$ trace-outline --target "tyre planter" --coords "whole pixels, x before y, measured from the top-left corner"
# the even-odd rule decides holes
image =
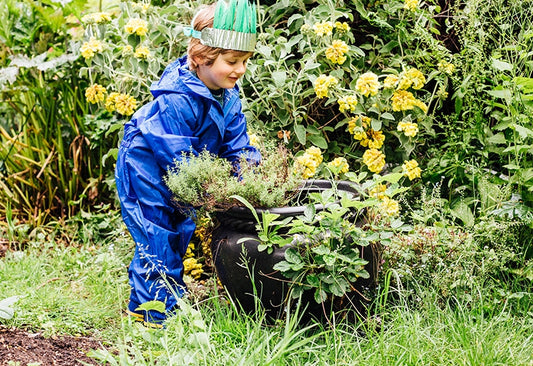
[[[220,281],[233,301],[245,312],[252,313],[262,306],[269,318],[278,318],[283,315],[288,304],[288,294],[291,283],[282,273],[273,269],[274,265],[284,259],[285,252],[291,245],[287,245],[281,248],[275,247],[273,253],[269,254],[265,251],[261,252],[257,250],[259,241],[255,227],[256,221],[251,211],[244,207],[235,207],[227,211],[218,213],[217,217],[219,224],[213,231],[211,244],[214,266]],[[317,304],[313,298],[313,291],[305,291],[302,297],[302,304],[305,309],[305,315],[321,316],[348,309],[356,310],[360,315],[365,314],[364,308],[366,301],[362,294],[375,287],[377,278],[378,260],[377,251],[370,246],[359,247],[361,255],[368,263],[365,267],[371,277],[367,279],[359,278],[355,285],[354,290],[342,298],[335,298],[322,304]],[[331,188],[331,182],[326,180],[307,180],[298,193],[301,199],[311,192],[318,192]],[[304,214],[305,205],[298,206],[271,208],[267,211],[280,215],[279,221],[287,217],[294,217]],[[340,181],[335,184],[338,190],[353,194],[357,194],[349,182]],[[315,205],[317,213],[325,208],[320,205]],[[259,217],[267,210],[257,209]]]

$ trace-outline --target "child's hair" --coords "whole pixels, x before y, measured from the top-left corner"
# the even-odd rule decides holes
[[[202,44],[198,38],[190,38],[188,46],[188,63],[190,71],[195,71],[199,64],[193,59],[202,59],[203,63],[208,66],[213,64],[219,54],[224,54],[229,52],[233,52],[240,55],[248,54],[249,52],[231,50],[227,49],[210,47]],[[192,26],[195,30],[200,31],[207,27],[213,27],[215,9],[216,7],[216,3],[214,3],[198,11],[198,12],[194,18]]]

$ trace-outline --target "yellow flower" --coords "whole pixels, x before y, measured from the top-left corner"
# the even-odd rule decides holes
[[[129,56],[129,55],[133,54],[133,47],[130,45],[125,45],[122,50],[122,56]]]
[[[408,91],[404,90],[396,90],[391,98],[392,102],[392,107],[393,111],[404,111],[413,109],[416,100],[412,93]]]
[[[345,96],[341,98],[338,100],[339,108],[340,112],[342,113],[346,111],[346,110],[350,110],[351,112],[355,112],[355,109],[358,103],[357,95],[353,94],[351,95]]]
[[[345,33],[349,31],[350,29],[349,23],[343,22],[342,23],[338,21],[334,23],[336,24],[334,25],[336,30],[342,33]]]
[[[427,113],[428,109],[427,105],[423,102],[421,100],[415,99],[414,104],[413,102],[414,106],[415,106],[419,108],[425,113]]]
[[[134,97],[126,94],[120,94],[118,95],[117,95],[114,102],[115,102],[115,107],[118,113],[122,114],[123,115],[128,116],[132,115],[134,111],[137,107],[137,102]]]
[[[379,183],[374,187],[369,192],[370,197],[373,197],[378,199],[382,199],[387,196],[386,195],[385,193],[387,188],[385,184]]]
[[[311,147],[306,149],[303,155],[300,156],[295,159],[296,168],[301,171],[302,177],[305,179],[312,177],[316,172],[318,166],[322,163],[323,159],[320,149],[315,147]]]
[[[300,29],[300,32],[305,34],[306,33],[312,32],[311,31],[312,29],[310,25],[308,24],[303,24]]]
[[[418,6],[418,0],[405,0],[404,5],[404,9],[406,9],[410,11],[415,11]]]
[[[328,36],[332,35],[333,25],[331,22],[327,21],[328,22],[316,23],[312,26],[315,33],[315,34],[321,37],[324,36]]]
[[[147,47],[143,46],[138,46],[135,51],[134,56],[135,57],[141,59],[147,59],[151,56],[151,52],[150,51]]]
[[[417,123],[407,122],[399,122],[397,126],[397,130],[399,131],[403,131],[405,135],[409,137],[413,137],[417,135],[418,131],[419,131]]]
[[[378,76],[372,72],[368,72],[361,75],[356,82],[356,90],[366,97],[370,95],[374,96],[379,92],[380,84],[378,80]]]
[[[421,89],[424,85],[426,81],[424,76],[418,69],[414,68],[410,68],[409,70],[405,71],[400,74],[399,81],[397,87],[399,89],[405,90],[412,86],[415,90]]]
[[[327,59],[329,59],[332,63],[336,63],[340,65],[346,61],[346,57],[345,54],[349,51],[349,47],[344,41],[340,40],[334,40],[331,45],[327,48],[325,53]]]
[[[99,24],[109,22],[111,21],[111,17],[109,13],[103,12],[97,12],[95,13],[88,14],[81,18],[83,23],[87,23],[90,24],[94,23]]]
[[[402,166],[404,176],[405,175],[411,180],[413,180],[420,177],[421,175],[421,169],[418,165],[417,161],[415,160],[412,160],[408,161],[404,161],[404,163]]]
[[[119,113],[123,115],[128,116],[132,115],[134,111],[137,107],[137,102],[134,97],[129,95],[115,92],[111,92],[107,98],[105,103],[105,107],[107,111],[112,112],[116,110]]]
[[[134,3],[136,2],[132,3],[132,8],[135,10],[143,12],[147,12],[149,9],[150,8],[150,4],[148,3]]]
[[[393,216],[397,216],[399,213],[399,202],[386,196],[384,197],[383,197],[378,207],[379,212],[391,217]]]
[[[450,75],[455,71],[455,65],[444,60],[442,60],[437,64],[438,68],[438,70],[447,74]]]
[[[187,258],[183,260],[184,272],[187,275],[189,275],[196,279],[200,278],[201,274],[203,273],[202,264],[197,262],[196,258]]]
[[[146,21],[142,19],[138,18],[131,18],[125,26],[125,31],[129,34],[135,34],[139,36],[145,36],[148,31],[148,25]]]
[[[318,148],[313,146],[305,150],[305,153],[308,154],[320,164],[322,162],[323,158],[321,152],[322,151]]]
[[[104,101],[106,90],[106,88],[98,84],[93,84],[93,85],[87,88],[85,92],[85,95],[88,102],[94,104]]]
[[[415,68],[410,68],[406,73],[407,76],[411,81],[413,89],[417,90],[421,89],[424,85],[426,81],[425,77],[422,72]]]
[[[371,128],[368,132],[367,130],[368,138],[369,138],[368,143],[368,147],[374,149],[380,149],[383,145],[385,138],[385,137],[382,131],[376,131],[372,129]]]
[[[94,38],[92,38],[87,42],[83,43],[83,44],[80,49],[81,55],[86,59],[92,58],[97,53],[99,53],[103,51],[103,44],[101,41]]]
[[[367,149],[363,155],[363,163],[367,166],[369,170],[375,173],[380,173],[383,168],[385,164],[385,155],[380,151],[376,149]]]
[[[338,174],[347,173],[349,170],[349,166],[347,160],[343,157],[337,157],[332,161],[328,163],[328,167],[332,170]]]
[[[338,80],[335,77],[331,76],[324,75],[322,74],[315,80],[314,89],[317,96],[319,98],[327,97],[328,96],[328,92],[330,88],[331,87],[338,84]]]
[[[399,77],[396,75],[391,74],[386,77],[383,83],[384,88],[389,89],[395,89],[399,81]]]
[[[259,138],[256,134],[251,134],[250,136],[249,134],[250,144],[251,145],[257,147],[259,146],[260,139]]]
[[[115,111],[115,101],[119,93],[115,92],[113,92],[108,95],[108,96],[105,103],[105,107],[108,112],[112,112]]]

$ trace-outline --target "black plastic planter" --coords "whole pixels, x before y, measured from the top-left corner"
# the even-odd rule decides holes
[[[254,312],[259,305],[263,308],[269,317],[278,318],[283,315],[287,304],[287,296],[290,283],[282,274],[277,271],[273,270],[274,265],[284,259],[285,252],[289,246],[275,249],[273,253],[269,254],[265,251],[261,252],[257,251],[258,240],[257,233],[255,229],[256,221],[251,211],[244,207],[236,207],[227,211],[216,214],[219,224],[213,233],[211,245],[215,268],[219,279],[231,298],[238,303],[243,310],[248,313]],[[375,286],[377,274],[377,255],[372,247],[360,247],[361,256],[369,262],[365,268],[370,274],[370,279],[359,279],[356,284],[357,288],[346,298],[320,305],[314,301],[312,291],[304,292],[302,302],[306,309],[306,313],[313,315],[326,314],[331,311],[342,310],[346,305],[362,314],[365,300],[361,293]],[[311,192],[318,192],[332,188],[332,183],[327,180],[307,180],[299,192],[300,202],[305,201],[305,197]],[[304,213],[305,205],[298,206],[269,208],[268,212],[279,214],[281,219],[292,216],[298,216]],[[357,195],[350,182],[340,181],[334,183],[338,190]],[[267,210],[257,209],[259,217]],[[325,209],[320,205],[316,205],[317,212]],[[250,238],[242,243],[238,241],[244,238]]]

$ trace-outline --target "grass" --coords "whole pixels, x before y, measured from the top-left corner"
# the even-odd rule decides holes
[[[179,312],[169,320],[165,330],[147,329],[123,316],[122,312],[126,305],[129,291],[126,268],[132,255],[133,245],[118,225],[109,237],[88,234],[91,229],[83,228],[85,234],[68,243],[54,235],[37,234],[22,251],[12,251],[0,260],[0,300],[15,295],[23,296],[15,305],[15,316],[9,320],[0,320],[4,325],[43,331],[47,335],[63,334],[95,336],[103,340],[110,350],[96,350],[92,355],[103,364],[118,365],[357,365],[533,365],[533,319],[530,306],[528,316],[519,316],[507,304],[487,307],[490,296],[480,296],[481,300],[475,303],[454,299],[440,306],[435,291],[420,284],[419,298],[416,305],[401,294],[379,307],[366,321],[352,324],[340,322],[332,328],[319,323],[299,324],[298,312],[267,326],[263,314],[243,315],[213,286],[207,290],[208,297],[198,301],[184,301]],[[102,224],[102,216],[93,217],[94,222]],[[487,289],[478,288],[480,295]]]

